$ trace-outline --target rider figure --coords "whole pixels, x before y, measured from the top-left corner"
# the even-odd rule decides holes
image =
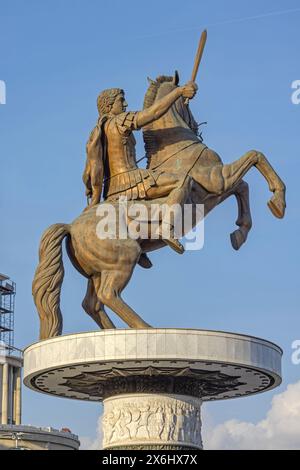
[[[190,189],[191,178],[187,177],[183,180],[182,176],[157,170],[138,168],[136,160],[135,147],[136,142],[132,131],[138,130],[163,116],[180,96],[191,99],[196,95],[197,85],[192,81],[181,87],[178,87],[146,109],[136,112],[126,112],[127,105],[123,89],[114,88],[103,91],[98,97],[97,102],[99,117],[97,124],[91,133],[87,146],[87,159],[83,178],[86,188],[86,194],[90,201],[88,208],[98,204],[103,190],[103,199],[110,201],[115,201],[121,196],[125,196],[129,200],[154,199],[167,196],[165,203],[170,206],[176,203],[183,203],[187,197]],[[163,240],[178,253],[183,253],[184,249],[178,240],[171,236]]]

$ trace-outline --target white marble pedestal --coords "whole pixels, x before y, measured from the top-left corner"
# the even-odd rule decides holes
[[[151,329],[139,330],[127,329],[123,330],[106,330],[62,336],[38,342],[28,347],[24,353],[24,383],[32,389],[48,394],[80,400],[104,402],[103,433],[103,448],[111,449],[202,449],[200,408],[202,402],[223,399],[236,398],[269,390],[281,384],[281,349],[273,343],[258,338],[232,333],[187,329]]]
[[[148,449],[178,449],[189,448],[202,449],[201,432],[201,399],[185,395],[159,394],[136,394],[120,395],[104,400],[103,432],[104,436],[103,449],[123,449],[127,448],[144,449],[146,445]]]

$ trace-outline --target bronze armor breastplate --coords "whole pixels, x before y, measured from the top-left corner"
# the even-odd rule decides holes
[[[121,133],[116,123],[114,117],[105,124],[105,132],[107,143],[106,154],[106,161],[109,177],[137,168],[135,147],[136,143],[133,133],[129,130],[125,133]]]

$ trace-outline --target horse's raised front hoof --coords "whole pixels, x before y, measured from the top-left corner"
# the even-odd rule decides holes
[[[230,238],[233,249],[238,250],[246,240],[245,236],[241,230],[239,229],[230,234]]]
[[[285,191],[283,190],[276,190],[273,196],[268,203],[268,206],[274,216],[280,219],[284,217],[286,205],[285,198]]]
[[[145,254],[147,253],[142,253],[140,256],[138,263],[140,266],[146,269],[150,269],[153,265],[151,261],[147,255]]]

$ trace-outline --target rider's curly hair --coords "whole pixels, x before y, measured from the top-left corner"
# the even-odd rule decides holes
[[[116,98],[119,94],[123,94],[124,96],[124,90],[123,90],[119,88],[112,88],[104,90],[100,93],[97,99],[97,106],[99,114],[100,115],[108,114],[109,113],[114,102]]]

